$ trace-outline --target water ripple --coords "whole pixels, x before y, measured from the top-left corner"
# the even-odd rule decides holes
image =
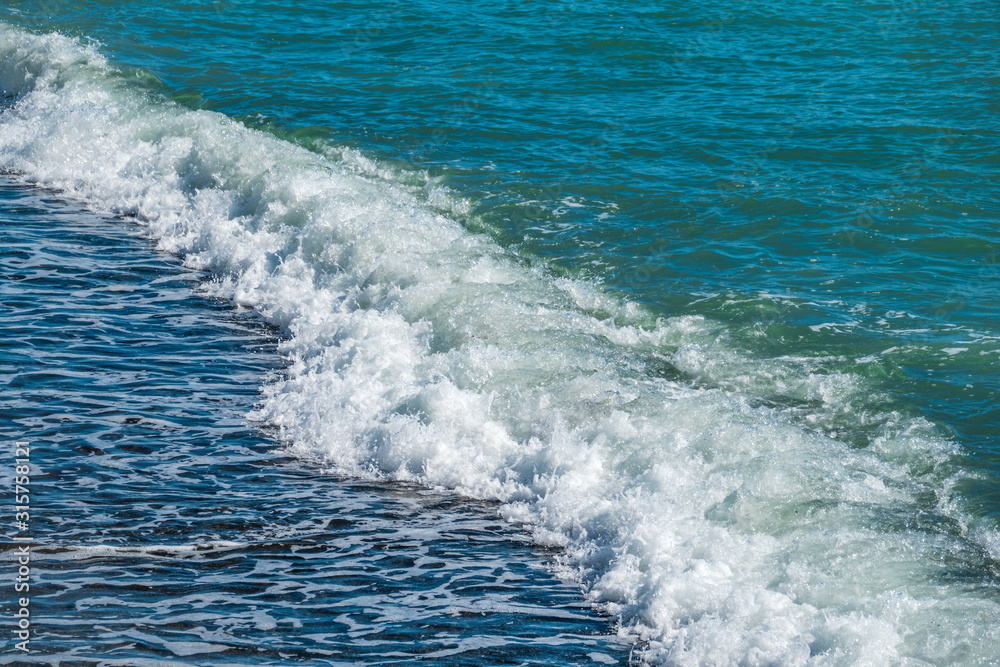
[[[265,436],[248,428],[242,416],[254,404],[262,376],[280,366],[274,333],[251,316],[234,315],[227,305],[194,294],[204,275],[184,269],[174,257],[153,253],[137,229],[103,219],[39,192],[0,182],[0,312],[5,323],[0,355],[4,434],[32,442],[35,553],[32,568],[33,655],[26,660],[6,650],[0,664],[104,665],[341,664],[393,665],[419,660],[431,664],[625,664],[627,647],[609,635],[608,621],[591,613],[574,588],[558,581],[542,565],[549,556],[498,519],[492,506],[417,488],[357,483],[318,474],[309,466],[281,454]]]

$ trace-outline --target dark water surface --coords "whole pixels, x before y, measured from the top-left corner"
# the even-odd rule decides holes
[[[107,428],[130,429],[119,444],[170,453],[177,430],[195,428],[167,413],[197,413],[237,395],[194,359],[215,359],[222,340],[235,368],[249,368],[242,385],[247,400],[231,409],[233,432],[250,433],[239,416],[258,398],[256,417],[274,440],[253,458],[293,472],[313,500],[339,497],[346,479],[399,483],[401,497],[425,498],[416,488],[451,489],[466,497],[498,501],[447,521],[492,521],[492,511],[520,526],[658,665],[992,665],[1000,654],[1000,13],[992,0],[823,2],[221,0],[217,2],[15,0],[0,8],[0,168],[87,209],[142,221],[161,250],[176,253],[165,279],[198,288],[221,299],[184,316],[187,297],[162,302],[169,333],[179,345],[202,330],[280,332],[280,359],[244,338],[192,342],[191,353],[168,354],[138,376],[131,368],[91,373],[89,347],[33,376],[38,383],[117,393],[124,405],[152,392],[162,414],[122,412]],[[86,300],[131,297],[109,280],[66,290],[65,324],[99,335]],[[224,504],[199,509],[171,499],[175,513],[202,516],[206,523],[234,522]],[[174,460],[148,459],[166,475],[178,475],[164,493],[180,494],[187,481]],[[270,510],[234,509],[253,533],[273,521]],[[171,377],[190,394],[165,401],[158,389]],[[212,540],[243,543],[242,530],[205,530]],[[26,280],[11,288],[22,309],[33,308]],[[286,511],[315,516],[325,513],[299,498]],[[89,404],[59,412],[88,424]],[[196,558],[229,559],[234,550],[220,549]],[[151,316],[127,315],[141,331]]]
[[[204,275],[184,269],[174,257],[153,251],[135,224],[99,217],[46,193],[0,181],[0,298],[3,437],[31,441],[33,559],[31,565],[32,654],[26,658],[15,652],[5,623],[1,664],[105,665],[342,664],[392,665],[419,661],[432,665],[626,664],[628,648],[609,635],[609,622],[588,610],[575,587],[560,582],[544,569],[548,556],[500,521],[493,506],[416,488],[358,483],[333,477],[275,451],[275,442],[247,425],[244,415],[257,399],[262,376],[280,367],[275,332],[252,315],[234,315],[228,305],[197,293]],[[5,617],[14,610],[10,596],[3,601]]]

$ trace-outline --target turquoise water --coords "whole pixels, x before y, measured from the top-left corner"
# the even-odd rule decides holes
[[[269,379],[252,418],[302,460],[349,477],[403,481],[500,502],[500,514],[561,554],[558,570],[644,648],[647,661],[671,664],[979,664],[998,654],[997,529],[1000,249],[997,228],[999,19],[991,3],[770,3],[761,5],[579,2],[470,3],[187,3],[20,2],[3,9],[2,19],[44,37],[2,28],[3,89],[13,107],[0,118],[0,166],[21,181],[50,188],[94,209],[140,220],[157,246],[214,275],[206,290],[258,315],[283,333],[284,371]]]

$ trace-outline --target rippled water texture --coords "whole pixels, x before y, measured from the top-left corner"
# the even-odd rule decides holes
[[[221,1],[178,6],[102,1],[11,2],[5,15],[19,22],[103,41],[122,64],[145,68],[135,82],[157,87],[186,104],[220,110],[312,145],[350,145],[408,169],[424,169],[474,203],[475,218],[522,252],[575,275],[590,276],[665,314],[705,314],[728,323],[739,347],[763,356],[829,352],[862,362],[861,374],[888,379],[893,392],[950,428],[975,451],[978,465],[997,473],[1000,337],[996,307],[1000,286],[998,115],[1000,111],[1000,18],[992,1],[971,0],[947,4],[901,1],[874,4],[795,2],[612,3],[601,0],[510,3]],[[826,372],[846,368],[837,358]]]
[[[174,258],[153,252],[134,226],[100,217],[24,187],[0,181],[0,295],[3,435],[31,440],[34,554],[31,567],[32,656],[13,652],[7,636],[0,664],[106,665],[341,664],[406,665],[415,660],[434,665],[535,664],[626,664],[626,647],[607,636],[608,622],[590,613],[574,588],[556,581],[541,565],[549,558],[500,521],[492,507],[410,487],[359,484],[325,475],[274,451],[275,443],[248,427],[243,416],[257,398],[261,377],[278,366],[274,332],[251,316],[234,316],[227,305],[197,294],[202,274],[184,270]]]
[[[350,478],[442,488],[487,501],[554,553],[557,572],[615,620],[648,661],[672,665],[989,664],[999,654],[1000,380],[998,127],[1000,16],[986,0],[947,3],[703,2],[307,2],[255,0],[183,4],[31,1],[0,9],[0,82],[8,108],[0,117],[0,169],[103,213],[138,220],[157,247],[209,276],[201,288],[280,331],[280,372],[266,380],[253,418],[308,469],[328,468]]]

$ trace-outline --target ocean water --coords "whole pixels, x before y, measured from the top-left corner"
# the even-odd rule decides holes
[[[584,615],[546,571],[611,620],[635,660],[668,665],[992,665],[1000,654],[998,393],[1000,356],[999,16],[989,2],[786,3],[426,2],[204,2],[202,3],[12,2],[0,11],[0,164],[11,184],[101,217],[101,225],[140,230],[206,304],[174,332],[243,317],[271,344],[262,363],[255,343],[226,355],[254,393],[235,410],[253,459],[226,463],[227,448],[202,443],[198,456],[242,468],[233,488],[273,499],[282,485],[253,466],[279,465],[312,491],[281,504],[319,520],[337,498],[377,523],[382,504],[407,503],[416,518],[445,502],[449,519],[504,538],[481,540],[511,569],[522,555],[537,559],[532,577],[574,621],[531,636],[584,636],[596,644],[547,658],[551,664],[620,661],[629,651],[599,637],[600,618]],[[184,405],[231,398],[228,389],[206,387],[192,370]],[[255,613],[236,589],[227,600],[233,618]],[[429,531],[415,549],[433,549],[448,536]],[[209,539],[205,544],[243,544],[229,529]],[[166,494],[185,482],[150,472]],[[246,520],[264,521],[269,510],[251,503]],[[481,636],[501,636],[486,613]],[[368,484],[389,495],[368,501]],[[525,536],[547,552],[522,550]]]
[[[6,634],[0,664],[100,665],[407,664],[415,660],[436,665],[527,664],[624,664],[629,647],[610,635],[609,621],[592,612],[575,588],[544,569],[553,555],[529,546],[527,536],[502,522],[491,506],[416,487],[330,477],[277,450],[275,441],[245,423],[262,377],[280,367],[275,333],[251,313],[233,314],[226,302],[206,298],[197,287],[206,274],[184,268],[175,257],[155,252],[137,229],[20,185],[0,181],[4,281],[0,282],[5,337],[1,344],[5,435],[30,437],[32,518],[30,605],[35,633],[26,656]],[[22,541],[4,545],[11,561]],[[8,599],[3,610],[9,619],[17,605]]]

